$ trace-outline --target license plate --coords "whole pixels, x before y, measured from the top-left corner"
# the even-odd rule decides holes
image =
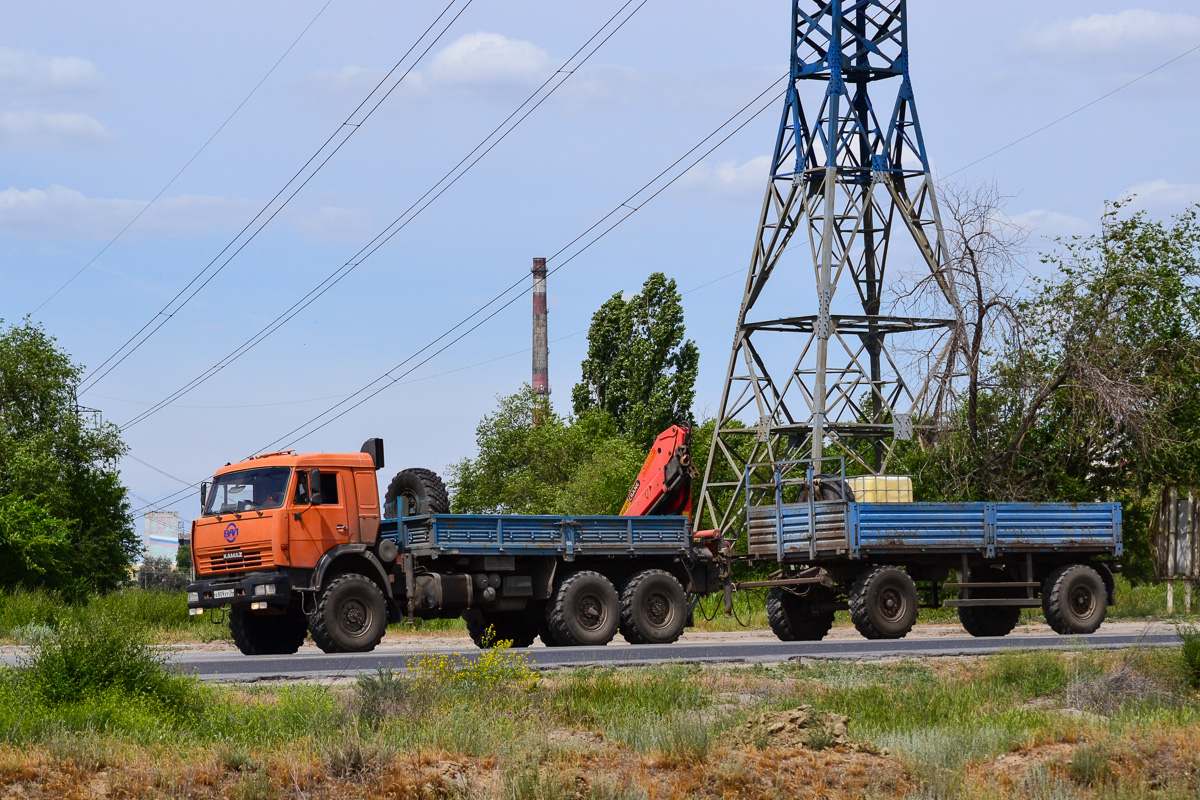
[[[214,599],[228,599],[234,597],[234,589],[221,589],[219,590],[215,590],[213,594]]]

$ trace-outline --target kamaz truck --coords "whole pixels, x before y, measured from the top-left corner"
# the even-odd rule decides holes
[[[619,633],[632,644],[676,641],[690,618],[689,598],[719,589],[716,538],[693,534],[690,521],[692,467],[688,447],[689,429],[675,426],[657,438],[619,516],[450,515],[446,488],[435,472],[408,468],[394,475],[381,501],[375,472],[385,466],[382,440],[370,439],[358,454],[275,453],[224,466],[202,490],[202,515],[192,526],[192,552],[198,580],[187,588],[190,614],[227,607],[233,640],[245,655],[295,653],[308,634],[324,652],[369,652],[380,642],[389,621],[463,617],[476,644],[504,641],[527,647],[539,636],[546,645],[603,645]]]

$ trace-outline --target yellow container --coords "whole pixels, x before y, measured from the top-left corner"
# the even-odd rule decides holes
[[[913,502],[913,492],[911,478],[907,476],[885,475],[847,477],[846,482],[853,492],[855,501],[871,503],[880,502]]]

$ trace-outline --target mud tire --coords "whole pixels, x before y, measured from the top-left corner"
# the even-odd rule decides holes
[[[1011,632],[1020,621],[1021,607],[1009,606],[958,607],[957,612],[961,623],[966,632],[975,637],[1002,637]],[[968,575],[968,582],[996,582],[1011,581],[1011,577],[1007,571],[998,567],[990,566],[980,570],[972,570]],[[978,599],[1012,596],[1012,591],[1003,589],[979,589],[970,591],[971,596]]]
[[[528,648],[538,635],[538,620],[524,611],[503,612],[463,614],[468,633],[476,646],[482,649],[494,648],[502,642],[511,642],[512,648]]]
[[[634,574],[624,585],[620,594],[620,633],[631,644],[666,644],[674,642],[681,636],[688,618],[688,605],[685,591],[677,579],[668,572],[658,569],[650,569]]]
[[[919,599],[915,583],[905,571],[893,566],[875,566],[860,574],[851,587],[849,605],[851,618],[859,632],[867,639],[902,639],[912,628],[915,623],[919,608]]]
[[[1074,564],[1061,567],[1046,578],[1043,586],[1042,603],[1045,619],[1052,629],[1063,635],[1095,633],[1105,619],[1107,611],[1107,590],[1103,579],[1097,571],[1088,565]]]
[[[813,612],[809,599],[800,597],[779,587],[774,587],[768,592],[766,604],[767,617],[771,629],[781,641],[819,641],[827,635],[834,622],[834,611]]]
[[[604,645],[611,641],[617,632],[621,616],[621,607],[616,589],[608,578],[594,571],[580,571],[565,578],[556,591],[548,607],[546,622],[552,637],[562,645],[575,646],[589,646]]]
[[[387,623],[387,609],[384,594],[375,583],[365,576],[353,572],[333,577],[321,593],[316,608],[308,617],[308,626],[314,641],[325,653],[368,652],[374,650],[383,637]]]
[[[447,490],[443,481],[434,471],[422,468],[409,468],[397,473],[390,483],[385,494],[384,504],[389,514],[400,515],[399,507],[393,505],[399,497],[405,496],[410,500],[414,515],[438,514],[449,513],[450,508]]]
[[[243,606],[235,606],[230,609],[228,616],[232,639],[244,655],[287,655],[296,653],[307,636],[307,622],[303,614],[292,609],[283,615],[256,615]]]

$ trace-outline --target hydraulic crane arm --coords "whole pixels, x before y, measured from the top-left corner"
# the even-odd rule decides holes
[[[690,457],[691,428],[676,425],[660,434],[651,449],[621,511],[621,516],[645,516],[678,515],[691,516],[692,480],[697,474]]]

